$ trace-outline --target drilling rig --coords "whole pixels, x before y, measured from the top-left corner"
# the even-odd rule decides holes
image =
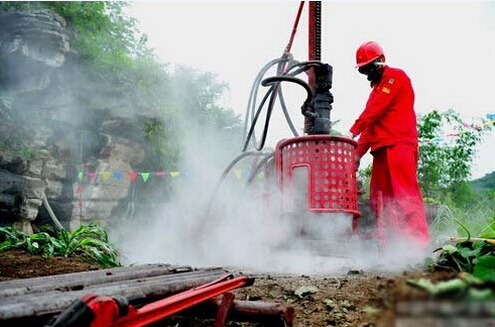
[[[282,216],[285,221],[295,226],[294,238],[286,242],[290,244],[294,239],[301,238],[323,244],[336,236],[343,239],[356,234],[361,213],[358,209],[358,188],[356,160],[356,142],[350,138],[332,133],[331,111],[334,99],[331,91],[332,87],[333,67],[329,64],[321,61],[321,23],[322,5],[321,1],[308,1],[308,61],[295,61],[290,51],[297,27],[305,2],[301,1],[289,41],[281,57],[271,61],[260,70],[253,84],[246,111],[244,140],[240,155],[235,158],[224,171],[222,177],[226,176],[233,167],[245,158],[254,157],[247,183],[252,183],[258,175],[263,174],[265,186],[264,202]],[[306,97],[302,102],[300,112],[304,117],[303,135],[299,135],[290,117],[291,112],[287,109],[282,90],[285,83],[297,84],[305,90]],[[273,151],[264,150],[272,112],[276,102],[279,102],[293,137],[278,141]],[[265,107],[267,107],[263,130],[259,142],[255,136],[255,128]],[[260,85],[268,88],[258,106],[256,102]],[[272,67],[276,67],[276,76],[264,77]],[[301,73],[307,75],[307,81],[298,77]],[[273,196],[273,185],[279,196]]]

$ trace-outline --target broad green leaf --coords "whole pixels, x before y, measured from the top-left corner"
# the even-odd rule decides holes
[[[473,273],[474,276],[488,282],[495,282],[495,256],[488,255],[484,255],[477,258]]]
[[[491,289],[487,287],[487,288],[482,289],[470,288],[466,296],[468,300],[483,301],[491,301],[495,299],[495,294],[492,289]]]
[[[419,280],[408,280],[406,284],[417,287],[422,289],[433,295],[442,295],[456,293],[464,292],[467,288],[468,284],[461,279],[457,278],[445,281],[439,282],[435,284],[429,280],[424,278],[420,278]]]
[[[460,248],[458,251],[460,255],[468,260],[471,260],[478,256],[479,256],[480,253],[482,249],[482,247],[477,247],[473,249],[472,249],[468,247],[462,247],[464,248]]]
[[[0,252],[3,251],[13,248],[12,243],[9,241],[5,241],[1,243],[0,244]]]
[[[452,245],[448,244],[449,245],[444,245],[442,248],[443,251],[449,254],[452,254],[458,252],[458,248]]]
[[[490,223],[486,224],[484,228],[482,230],[480,237],[483,238],[490,239],[494,239],[495,237],[495,220],[492,220]]]

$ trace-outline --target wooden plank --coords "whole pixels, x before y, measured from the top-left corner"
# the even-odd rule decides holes
[[[222,268],[214,268],[213,269],[172,274],[147,278],[141,278],[130,280],[123,280],[105,284],[93,285],[86,287],[82,290],[72,291],[54,291],[32,294],[29,293],[16,296],[0,298],[0,320],[7,320],[11,319],[45,315],[61,312],[76,300],[86,294],[93,293],[114,297],[123,296],[131,301],[141,299],[160,296],[162,297],[210,282],[226,273]]]
[[[163,264],[153,264],[151,265],[145,265],[130,267],[124,267],[59,275],[16,280],[0,282],[0,298],[8,296],[23,295],[21,294],[44,292],[52,290],[68,291],[81,289],[88,286],[109,283],[117,281],[155,276],[176,273],[193,271],[193,268],[189,266],[175,266]]]

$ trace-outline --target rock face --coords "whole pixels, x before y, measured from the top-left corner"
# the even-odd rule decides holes
[[[112,126],[135,126],[138,130],[142,124],[130,118],[115,117],[102,110],[84,105],[74,95],[78,90],[74,88],[74,83],[68,63],[76,54],[70,48],[70,35],[62,18],[47,11],[25,12],[0,12],[0,224],[16,224],[30,231],[30,222],[35,221],[40,224],[49,223],[51,218],[42,200],[45,195],[52,210],[63,225],[73,229],[83,222],[97,221],[101,223],[108,219],[117,206],[122,205],[128,196],[131,181],[127,178],[103,182],[101,173],[116,172],[128,173],[144,159],[143,143],[123,136]],[[74,114],[83,115],[91,119],[76,119]],[[88,179],[87,172],[94,174],[95,178]],[[84,179],[79,178],[82,171],[85,175]],[[133,135],[141,135],[139,130]]]
[[[65,29],[65,21],[60,17],[49,12],[23,13],[0,13],[0,54],[3,63],[1,77],[2,84],[21,91],[32,90],[44,90],[49,83],[51,70],[62,66],[66,59],[66,55],[71,49]]]

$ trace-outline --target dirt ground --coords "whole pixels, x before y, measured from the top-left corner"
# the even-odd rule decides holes
[[[295,310],[294,326],[332,326],[387,327],[394,326],[394,305],[399,300],[418,299],[427,296],[422,291],[414,289],[406,285],[406,279],[423,277],[435,281],[448,279],[452,275],[443,273],[422,271],[410,271],[395,275],[384,275],[370,274],[359,271],[350,271],[345,275],[335,277],[292,276],[261,274],[254,275],[255,280],[254,285],[235,290],[236,299],[241,300],[274,302],[289,306],[293,306]],[[97,265],[90,264],[79,258],[65,258],[61,257],[45,258],[29,254],[19,250],[11,250],[0,253],[0,281],[18,278],[26,278],[100,269]],[[173,324],[177,327],[181,324]]]

